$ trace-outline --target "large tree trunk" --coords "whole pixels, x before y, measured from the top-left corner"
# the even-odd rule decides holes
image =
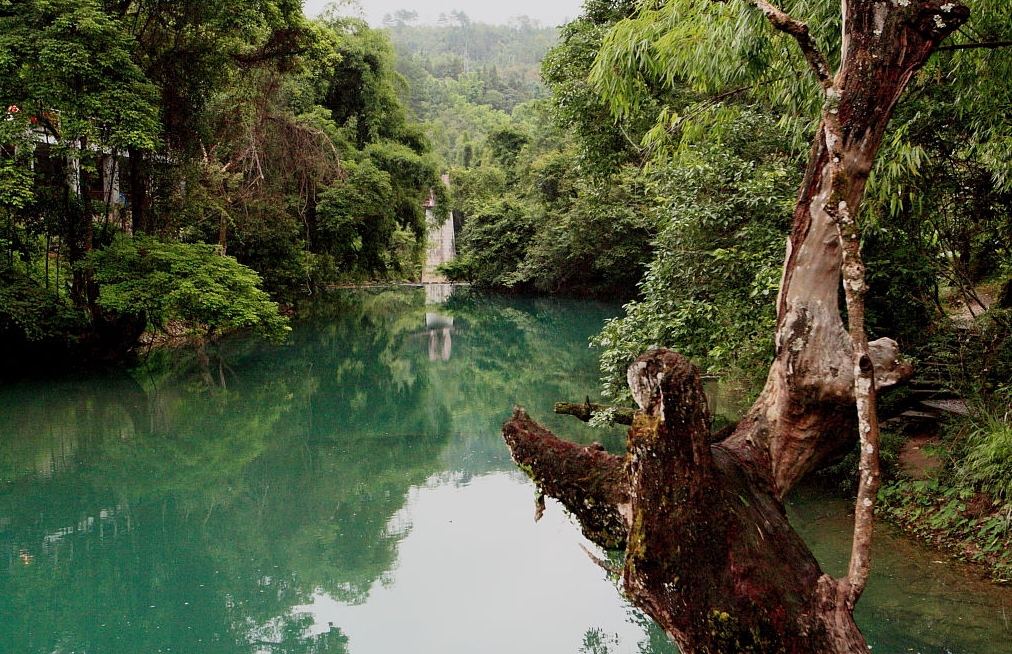
[[[625,458],[559,440],[518,408],[504,426],[504,436],[518,465],[530,475],[543,493],[558,498],[580,521],[586,536],[604,548],[626,550],[622,584],[629,598],[658,622],[686,654],[725,654],[741,652],[866,652],[864,641],[847,612],[840,621],[835,610],[834,581],[822,573],[812,554],[789,524],[769,471],[768,461],[745,458],[726,442],[710,445],[710,418],[696,369],[683,357],[665,349],[644,354],[629,370],[630,385],[640,409],[628,434]]]
[[[516,461],[546,493],[559,498],[581,521],[589,538],[606,547],[625,547],[624,587],[631,600],[656,620],[687,654],[743,652],[867,653],[867,647],[851,615],[867,579],[874,498],[878,486],[875,390],[908,377],[912,372],[890,339],[867,343],[863,320],[864,273],[855,219],[868,176],[894,106],[909,81],[942,39],[966,20],[967,8],[934,0],[883,2],[845,0],[840,71],[833,77],[804,26],[763,0],[753,0],[775,27],[795,37],[822,85],[825,100],[821,122],[794,215],[777,308],[776,352],[763,392],[732,435],[711,447],[705,399],[691,364],[668,350],[648,353],[629,368],[630,386],[641,408],[629,433],[626,457],[614,457],[559,441],[519,410],[504,426],[504,435]],[[862,475],[855,521],[855,543],[848,575],[838,580],[823,573],[807,548],[787,522],[781,499],[803,476],[851,450],[860,434]],[[851,333],[843,323],[838,298],[842,273]]]

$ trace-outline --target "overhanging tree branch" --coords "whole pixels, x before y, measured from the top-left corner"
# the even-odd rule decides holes
[[[825,55],[819,50],[811,36],[808,26],[804,23],[793,18],[775,5],[765,0],[747,0],[761,11],[774,28],[793,37],[798,44],[805,59],[816,76],[821,86],[826,89],[831,83],[831,75],[829,66]]]

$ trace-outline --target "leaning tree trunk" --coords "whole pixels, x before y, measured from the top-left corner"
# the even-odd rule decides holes
[[[803,25],[764,0],[752,0],[776,28],[794,36],[822,86],[824,101],[822,119],[795,210],[777,306],[776,353],[763,392],[732,435],[717,444],[709,445],[709,417],[695,370],[683,357],[667,351],[649,352],[630,367],[629,382],[640,409],[629,432],[626,456],[620,457],[560,441],[518,409],[503,431],[514,458],[546,494],[557,497],[579,518],[588,537],[605,547],[626,549],[622,583],[630,599],[655,619],[687,654],[743,652],[867,653],[867,646],[851,617],[868,575],[872,512],[878,484],[875,390],[912,374],[890,338],[868,344],[863,323],[864,272],[855,218],[872,165],[894,106],[911,78],[939,44],[969,16],[966,7],[936,0],[844,0],[841,67],[834,76]],[[811,553],[787,522],[781,499],[803,476],[851,450],[859,434],[861,442],[861,476],[850,570],[841,580],[823,574]],[[849,333],[842,320],[838,299],[841,275],[848,307]]]

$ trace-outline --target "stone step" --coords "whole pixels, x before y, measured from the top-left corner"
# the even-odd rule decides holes
[[[908,395],[914,398],[921,398],[925,397],[930,398],[938,398],[943,397],[948,398],[957,396],[954,392],[945,388],[914,388],[908,390]]]
[[[908,410],[901,413],[897,418],[908,420],[929,420],[933,421],[937,420],[941,415],[937,412],[929,412],[912,410]]]
[[[957,399],[936,399],[932,400],[922,400],[919,404],[930,409],[942,412],[959,415],[966,415],[970,412],[964,400]]]
[[[946,382],[942,380],[926,379],[915,378],[907,381],[907,387],[913,389],[940,389],[946,387]]]

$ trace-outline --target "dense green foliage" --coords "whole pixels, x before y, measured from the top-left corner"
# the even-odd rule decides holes
[[[16,343],[20,341],[34,342],[63,338],[70,334],[80,334],[84,329],[87,322],[85,315],[79,310],[63,302],[52,292],[40,287],[30,279],[13,270],[9,269],[2,272],[2,284],[0,284],[0,305],[5,309],[0,315],[0,330],[4,341]]]
[[[609,325],[602,337],[607,385],[621,395],[623,365],[644,346],[667,345],[688,353],[714,371],[744,366],[759,378],[771,352],[772,304],[760,301],[776,291],[778,259],[775,234],[782,229],[798,179],[799,151],[819,110],[817,89],[792,39],[771,29],[760,12],[728,5],[673,1],[626,8],[620,3],[593,5],[563,33],[595,37],[589,64],[575,70],[556,62],[550,70],[567,84],[557,84],[570,122],[587,125],[580,140],[584,148],[609,143],[599,132],[603,116],[614,115],[614,125],[633,125],[646,113],[653,125],[634,133],[647,167],[675,180],[680,200],[665,200],[671,191],[658,190],[647,195],[674,218],[661,226],[653,261],[643,284],[643,300],[627,306],[628,317]],[[1012,61],[1007,48],[943,49],[912,83],[909,99],[901,105],[870,184],[863,215],[865,256],[869,264],[869,325],[874,335],[898,338],[906,351],[927,356],[936,332],[945,330],[945,298],[954,296],[975,304],[978,285],[1008,276],[1010,212],[1000,153],[1010,135],[1005,112],[993,110],[1008,98],[1007,69]],[[828,3],[788,3],[785,10],[812,26],[814,38],[826,52],[837,52],[838,6]],[[969,29],[977,41],[1002,43],[1012,31],[1007,17],[997,18],[991,2],[970,2],[973,17]],[[736,174],[715,187],[718,160],[762,160],[766,139],[744,136],[778,134],[780,160],[769,171],[737,164]],[[610,16],[601,36],[586,27],[594,15]],[[735,233],[730,250],[720,240]],[[962,33],[953,40],[962,44],[970,38]],[[737,234],[727,226],[750,226]]]
[[[555,120],[566,127],[573,139],[579,165],[589,171],[606,175],[617,166],[632,162],[641,162],[643,155],[638,143],[652,123],[660,102],[671,101],[680,107],[685,101],[683,92],[681,101],[667,93],[664,98],[657,97],[656,88],[650,98],[644,98],[642,107],[619,118],[614,117],[606,100],[587,80],[611,27],[634,12],[637,3],[626,0],[593,0],[586,3],[584,14],[563,28],[559,45],[550,52],[542,66],[542,76],[552,90],[552,107]]]
[[[650,242],[656,230],[654,217],[649,214],[644,174],[638,166],[639,152],[628,134],[645,128],[645,120],[613,125],[602,102],[583,93],[588,87],[580,78],[589,68],[607,23],[622,15],[622,11],[602,11],[564,27],[561,42],[548,53],[542,65],[542,77],[552,92],[552,97],[513,106],[510,116],[494,116],[480,125],[468,124],[464,141],[455,141],[449,159],[459,167],[451,170],[453,210],[462,227],[458,240],[459,258],[446,268],[449,276],[482,286],[539,292],[632,297],[650,254]],[[458,115],[481,115],[476,109]],[[593,131],[594,139],[586,138],[587,130]],[[529,38],[520,30],[520,39]]]
[[[486,162],[469,171],[452,171],[454,207],[464,222],[458,241],[459,258],[446,269],[451,276],[480,286],[554,293],[631,297],[650,254],[650,241],[654,233],[654,218],[647,212],[642,171],[625,166],[606,178],[587,177],[576,167],[574,151],[543,152],[526,144],[517,156],[517,166],[505,168]]]
[[[409,121],[404,79],[395,69],[395,52],[386,34],[331,10],[318,21],[306,21],[296,0],[274,0],[238,8],[222,2],[101,3],[96,0],[0,3],[0,92],[7,107],[0,121],[0,219],[7,274],[22,290],[3,293],[0,315],[6,324],[30,325],[34,319],[17,300],[32,284],[64,313],[87,317],[74,334],[80,338],[118,315],[146,315],[155,328],[178,319],[211,331],[254,326],[276,335],[281,324],[279,309],[256,289],[262,286],[279,298],[344,280],[416,278],[427,232],[422,204],[433,190],[445,215],[442,164],[432,155],[423,129]],[[135,255],[160,276],[132,279],[139,287],[124,290],[124,265]],[[124,333],[125,342],[109,346],[128,351],[133,339]],[[189,276],[202,277],[192,288],[185,288]],[[23,337],[52,327],[35,325]]]
[[[626,317],[610,322],[595,341],[602,349],[602,366],[609,395],[624,396],[625,371],[634,358],[651,347],[674,345],[706,371],[721,372],[736,369],[753,378],[752,388],[772,357],[776,299],[781,270],[784,240],[789,230],[796,186],[800,183],[801,163],[769,119],[754,113],[743,113],[723,142],[702,143],[686,152],[675,165],[655,170],[649,184],[661,228],[655,243],[655,254],[641,285],[642,298],[625,306]]]
[[[213,246],[203,244],[163,243],[147,237],[120,239],[110,246],[94,251],[85,263],[95,269],[94,281],[100,285],[98,304],[103,310],[121,314],[142,314],[156,329],[165,329],[170,325],[190,331],[208,332],[255,328],[273,337],[283,336],[288,323],[278,312],[278,308],[259,287],[260,279],[255,272],[237,263],[234,258],[218,254]]]
[[[580,17],[556,31],[520,17],[506,27],[475,23],[456,10],[435,26],[417,25],[412,11],[396,12],[377,30],[333,7],[317,21],[307,21],[295,0],[278,0],[242,5],[192,0],[176,2],[0,1],[0,94],[10,106],[0,119],[0,242],[6,255],[0,273],[0,329],[10,353],[50,351],[56,358],[130,349],[140,327],[211,334],[248,327],[279,336],[286,326],[276,302],[335,283],[417,279],[425,246],[425,201],[434,193],[438,214],[457,225],[458,258],[444,267],[451,278],[502,291],[608,296],[631,301],[598,337],[605,390],[621,399],[627,363],[648,347],[667,346],[688,354],[709,373],[726,374],[754,392],[769,361],[784,237],[819,101],[817,90],[795,44],[742,2],[588,0]],[[863,248],[869,271],[868,326],[873,337],[894,336],[926,376],[943,381],[969,400],[971,414],[954,427],[946,445],[953,458],[937,482],[959,495],[982,493],[1004,508],[1012,499],[1007,463],[1012,331],[1007,315],[1012,295],[1012,124],[1009,119],[1012,49],[963,46],[1012,40],[1007,8],[998,0],[972,0],[972,21],[917,74],[895,114],[862,207]],[[787,2],[783,8],[808,23],[822,49],[834,53],[839,14],[833,2]],[[120,186],[113,189],[109,167],[118,167]]]
[[[862,247],[869,270],[868,326],[873,335],[897,337],[924,380],[937,380],[967,400],[969,414],[952,421],[938,446],[942,463],[927,481],[911,482],[901,477],[885,491],[886,511],[916,531],[959,546],[963,555],[991,563],[1004,579],[1012,568],[1008,555],[1010,493],[1009,434],[1012,327],[999,299],[1012,273],[1008,150],[1012,134],[1009,113],[1012,20],[1000,2],[970,1],[971,19],[912,81],[890,127],[861,209]],[[772,29],[760,11],[749,11],[743,3],[702,3],[674,0],[641,3],[606,31],[588,74],[575,79],[592,83],[587,89],[574,83],[572,97],[598,98],[617,121],[629,122],[648,109],[655,121],[638,142],[651,166],[666,168],[678,191],[649,195],[671,197],[672,220],[662,227],[640,300],[627,306],[627,317],[609,324],[597,341],[602,345],[606,388],[616,395],[623,395],[622,371],[629,358],[648,346],[666,345],[690,354],[713,370],[743,369],[758,383],[771,353],[772,305],[760,301],[763,294],[775,295],[777,280],[777,223],[783,229],[798,171],[789,144],[800,150],[819,115],[819,90],[793,39]],[[838,53],[839,5],[831,2],[789,2],[779,6],[806,23],[823,52]],[[736,148],[745,105],[765,118],[755,134],[783,134],[782,157],[751,168],[743,164],[764,152],[763,137]],[[664,93],[682,93],[683,104],[660,99]],[[887,440],[902,444],[903,435],[889,434]]]

